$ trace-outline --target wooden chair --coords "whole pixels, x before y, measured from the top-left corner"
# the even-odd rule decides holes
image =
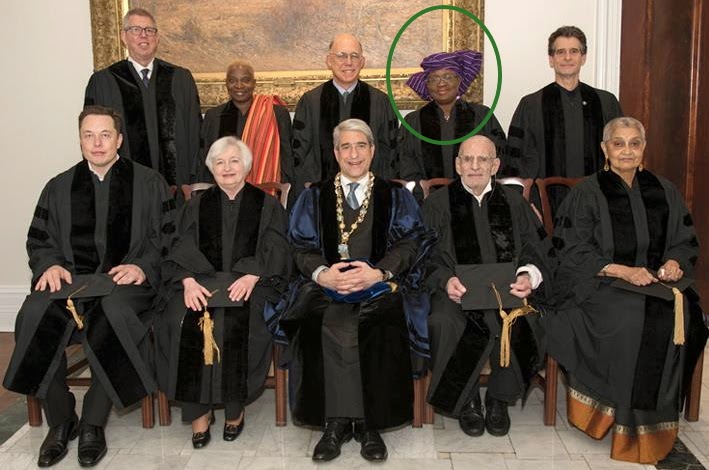
[[[530,199],[531,189],[534,183],[533,179],[529,178],[507,177],[500,178],[496,178],[496,182],[502,184],[507,185],[520,186],[522,189],[522,194],[525,200],[529,201]]]
[[[275,404],[275,414],[276,426],[285,426],[287,423],[287,398],[286,377],[287,371],[278,367],[282,350],[282,346],[274,344],[272,354],[272,365],[265,383],[265,388],[274,388],[276,397]],[[287,205],[288,195],[291,187],[290,183],[269,182],[266,182],[255,185],[265,192],[277,198],[285,209]],[[164,392],[158,391],[158,411],[159,421],[161,426],[166,426],[171,424],[171,415],[169,401]],[[188,200],[193,196],[215,185],[208,183],[195,183],[191,185],[183,185],[182,189],[185,199]]]
[[[69,386],[78,386],[89,387],[91,384],[91,377],[81,377],[81,375],[88,367],[88,361],[83,352],[80,344],[71,345],[66,349],[67,361],[67,371],[66,384]],[[28,421],[30,426],[35,427],[41,426],[43,421],[40,401],[36,397],[27,395],[27,399]],[[142,399],[141,404],[143,428],[150,428],[154,427],[154,404],[152,395],[148,395]]]
[[[542,208],[543,223],[546,231],[551,236],[553,229],[554,216],[549,197],[549,188],[553,186],[563,186],[570,189],[584,178],[549,177],[542,179],[537,179],[536,182],[539,192]]]
[[[410,181],[398,179],[392,179],[389,181],[395,182],[400,184],[406,189],[413,193],[416,183],[415,181]]]
[[[419,180],[419,184],[422,189],[424,200],[428,197],[432,191],[441,187],[449,184],[452,180],[447,178],[433,178],[426,180]]]

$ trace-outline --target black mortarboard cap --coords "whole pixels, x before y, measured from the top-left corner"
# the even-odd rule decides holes
[[[509,293],[510,289],[509,285],[516,281],[516,266],[512,263],[494,263],[490,264],[456,265],[456,275],[467,290],[462,298],[461,307],[465,310],[499,309],[499,304],[497,298],[491,286],[493,282],[500,295],[503,309],[519,308],[524,305],[523,300]]]
[[[211,292],[214,292],[208,300],[208,307],[237,307],[242,306],[244,302],[243,298],[239,301],[233,301],[229,299],[228,287],[239,277],[235,274],[230,272],[216,272],[215,274],[209,275],[198,276],[197,281],[203,286]]]
[[[94,274],[72,275],[72,284],[67,284],[62,281],[62,288],[58,291],[50,295],[50,298],[55,300],[60,299],[66,299],[70,296],[74,299],[97,297],[102,297],[111,293],[116,285],[111,276],[104,273]]]

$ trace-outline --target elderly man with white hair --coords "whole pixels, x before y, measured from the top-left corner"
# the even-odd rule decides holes
[[[163,263],[166,283],[171,295],[160,329],[159,379],[162,390],[166,390],[169,398],[182,402],[182,420],[192,423],[194,449],[206,446],[211,438],[209,427],[214,420],[213,406],[223,404],[225,408],[224,441],[234,441],[244,429],[244,406],[260,395],[271,361],[271,338],[263,319],[265,302],[277,300],[279,287],[286,278],[290,264],[289,248],[285,235],[287,215],[277,200],[246,181],[252,162],[251,152],[245,143],[229,135],[214,141],[204,162],[213,175],[216,185],[189,200],[180,213],[178,225],[178,239]],[[219,295],[224,296],[223,303],[211,303]]]

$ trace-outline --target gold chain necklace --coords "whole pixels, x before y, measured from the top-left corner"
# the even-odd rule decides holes
[[[344,211],[343,207],[344,195],[344,191],[341,184],[341,173],[338,173],[335,178],[336,206],[336,213],[340,236],[340,243],[338,246],[338,251],[341,259],[350,259],[348,244],[349,238],[363,221],[366,215],[370,201],[371,192],[373,187],[374,177],[372,173],[368,171],[368,181],[365,193],[365,198],[359,209],[359,213],[356,220],[351,225],[349,231],[346,231],[346,225],[344,219]]]

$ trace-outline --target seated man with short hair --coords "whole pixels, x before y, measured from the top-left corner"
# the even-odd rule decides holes
[[[361,454],[366,460],[381,461],[387,459],[387,449],[379,434],[380,430],[404,424],[412,419],[413,405],[412,366],[410,350],[426,357],[428,350],[426,324],[428,297],[418,291],[423,272],[423,261],[430,237],[424,227],[419,208],[411,193],[398,185],[376,177],[369,171],[374,154],[374,139],[369,126],[360,119],[348,119],[334,129],[335,154],[339,167],[337,175],[304,191],[296,202],[291,216],[289,232],[297,267],[301,274],[300,282],[293,287],[290,305],[280,319],[280,325],[287,335],[292,356],[290,382],[293,392],[292,413],[295,421],[306,425],[325,426],[325,433],[315,447],[312,458],[316,461],[332,460],[340,454],[340,446],[354,436],[361,444]]]
[[[155,171],[118,155],[122,140],[120,116],[112,109],[89,105],[79,116],[80,142],[84,160],[50,180],[41,194],[28,235],[27,247],[34,288],[18,312],[15,328],[16,345],[3,384],[8,390],[35,396],[41,400],[50,430],[40,448],[38,466],[52,466],[66,455],[68,441],[79,435],[78,458],[81,466],[96,465],[106,453],[104,429],[113,403],[124,408],[156,390],[153,372],[144,358],[148,329],[140,319],[143,314],[150,311],[159,281],[158,271],[161,253],[167,250],[170,235],[174,230],[174,201],[162,176]],[[84,398],[81,422],[74,409],[76,401],[65,382],[67,361],[64,349],[72,342],[81,342],[91,370],[92,383]],[[108,285],[107,290],[85,298],[55,300],[52,295],[63,289],[78,297],[82,290],[91,291],[101,278]]]

